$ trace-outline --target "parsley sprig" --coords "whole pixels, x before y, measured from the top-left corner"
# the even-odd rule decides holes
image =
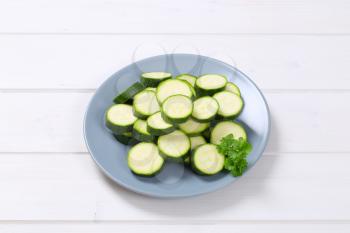
[[[247,168],[248,164],[246,159],[248,155],[251,151],[252,149],[252,145],[246,140],[242,138],[239,138],[238,140],[234,138],[232,134],[230,134],[221,139],[220,143],[217,147],[218,151],[225,156],[225,164],[224,162],[225,169],[229,170],[233,176],[241,176],[243,173]]]

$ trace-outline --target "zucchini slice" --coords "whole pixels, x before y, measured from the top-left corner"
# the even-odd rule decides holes
[[[158,86],[158,84],[162,81],[167,80],[165,79],[169,79],[172,77],[171,73],[163,72],[149,72],[147,73],[143,73],[141,76],[141,82],[144,86],[149,87],[154,87]]]
[[[193,108],[193,104],[191,99],[189,97],[182,95],[175,95],[167,98],[163,103],[161,109],[162,107],[162,115],[165,120],[171,123],[177,124],[178,123],[182,123],[188,120],[192,113]]]
[[[160,153],[164,155],[169,158],[177,160],[182,158],[182,159],[187,155],[190,150],[191,144],[190,145],[190,140],[186,134],[179,130],[177,130],[169,134],[161,136],[158,139],[158,146]]]
[[[165,121],[164,120],[161,115],[161,112],[158,112],[154,114],[147,118],[147,130],[153,135],[158,136],[167,134],[173,132],[175,129],[175,127],[171,124]]]
[[[196,80],[195,87],[198,95],[202,96],[207,95],[212,95],[220,91],[224,90],[225,87],[227,82],[227,78],[225,76],[217,74],[207,74],[202,76],[201,76]]]
[[[153,114],[161,110],[157,100],[156,95],[154,91],[146,90],[145,90],[135,95],[134,99],[133,104],[134,115],[140,118],[144,119]]]
[[[217,101],[219,105],[219,108],[218,115],[222,117],[222,118],[226,118],[231,119],[237,116],[242,111],[243,107],[243,101],[241,97],[237,95],[227,91],[224,91],[217,93],[213,96]]]
[[[119,104],[125,103],[129,101],[131,101],[134,96],[145,88],[140,82],[137,82],[133,84],[123,92],[115,97],[114,99],[114,103]]]
[[[191,150],[193,150],[197,148],[197,147],[201,145],[206,144],[206,141],[204,137],[202,136],[193,136],[195,137],[190,137],[191,146]]]
[[[217,145],[220,144],[221,139],[226,136],[230,134],[232,134],[235,139],[243,138],[245,140],[247,139],[247,135],[243,127],[237,123],[236,122],[228,121],[224,121],[219,123],[212,129],[211,135],[210,142]]]
[[[113,133],[117,134],[121,134],[132,130],[132,127],[134,123],[137,119],[133,114],[132,106],[124,104],[115,104],[117,105],[112,105],[106,112],[105,118],[106,120],[106,125]]]
[[[159,154],[159,150],[155,144],[146,142],[141,142],[130,149],[127,157],[128,165],[132,172],[138,175],[145,176],[152,176],[159,172],[163,168],[164,161],[163,157]]]
[[[227,91],[231,92],[239,96],[241,96],[240,90],[234,83],[230,82],[229,81],[226,85],[224,90]]]
[[[152,91],[156,92],[156,88],[154,87],[148,87],[143,90],[146,90]]]
[[[191,158],[192,168],[193,166],[194,171],[201,175],[214,175],[218,173],[223,170],[224,166],[224,159],[225,161],[224,155],[220,154],[217,150],[216,145],[210,144],[204,144],[200,146],[194,151],[194,152]]]
[[[157,88],[156,95],[159,103],[163,103],[169,96],[171,96],[179,94],[184,95],[191,98],[192,100],[193,94],[189,84],[181,80],[171,79],[170,79],[161,83]]]
[[[179,124],[179,128],[185,133],[189,136],[197,136],[199,135],[211,125],[208,123],[201,123],[196,121],[191,118],[190,118],[184,123]]]
[[[190,139],[191,147],[191,151],[192,151],[198,147],[199,146],[206,143],[206,141],[204,137],[202,136],[196,136],[188,138]],[[189,165],[191,160],[190,161],[191,156],[187,156],[184,160],[184,164]]]
[[[199,122],[209,122],[213,119],[214,119],[216,115],[219,110],[219,105],[217,101],[212,97],[208,96],[204,96],[204,97],[199,98],[193,102],[193,108],[192,117]]]
[[[139,141],[150,142],[154,141],[154,136],[149,133],[147,129],[147,122],[144,120],[139,119],[134,123],[133,128],[133,134],[132,132],[133,137]]]
[[[183,74],[179,75],[175,78],[178,79],[183,80],[187,82],[193,87],[195,86],[195,84],[197,77],[194,76],[189,74]]]
[[[113,135],[117,141],[125,145],[134,145],[138,143],[139,143],[139,141],[132,137],[132,133],[131,132],[127,132],[122,134],[116,135],[118,134],[113,134]]]

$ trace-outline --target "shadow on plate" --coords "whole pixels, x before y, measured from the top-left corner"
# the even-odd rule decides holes
[[[211,214],[233,206],[247,202],[264,194],[265,183],[270,179],[267,179],[272,172],[277,162],[279,156],[262,156],[260,161],[232,184],[225,187],[217,191],[199,196],[179,199],[159,199],[145,196],[131,192],[117,185],[111,180],[105,176],[103,176],[105,181],[113,191],[131,205],[146,212],[155,213],[166,216],[179,217],[201,216]],[[271,122],[272,124],[270,146],[267,148],[271,148],[271,144],[278,145],[278,128],[275,127],[273,115],[271,115]],[[211,179],[209,178],[201,177],[204,179]]]

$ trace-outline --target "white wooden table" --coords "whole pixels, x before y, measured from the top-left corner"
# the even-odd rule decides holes
[[[150,0],[90,0],[86,1],[72,0],[0,0],[0,232],[10,233],[17,232],[203,232],[350,232],[350,30],[350,2],[346,0],[293,1],[289,0],[252,1],[240,0],[180,0],[172,1]],[[250,172],[236,183],[216,192],[195,198],[176,200],[157,200],[132,193],[114,184],[102,175],[90,158],[83,141],[82,129],[83,117],[87,103],[100,83],[117,70],[137,59],[165,52],[198,52],[232,63],[251,77],[262,89],[269,103],[272,115],[272,131],[269,145],[264,156]]]

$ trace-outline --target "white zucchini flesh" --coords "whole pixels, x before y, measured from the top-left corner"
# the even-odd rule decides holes
[[[191,150],[193,150],[199,146],[205,144],[206,142],[206,141],[203,136],[192,136],[194,137],[190,137],[191,146]]]
[[[200,120],[209,120],[213,118],[215,116],[219,109],[219,105],[217,101],[213,98],[209,96],[204,96],[206,97],[202,97],[194,101],[193,106],[193,110],[192,115],[195,119]]]
[[[163,103],[169,96],[178,95],[176,94],[184,95],[188,97],[192,98],[193,94],[193,93],[189,85],[183,81],[174,79],[169,79],[165,81],[164,81],[158,85],[156,93],[159,103]]]
[[[178,79],[183,80],[187,82],[193,87],[195,86],[195,83],[197,78],[194,76],[187,74],[183,74],[176,77],[176,79]]]
[[[188,135],[191,136],[197,135],[199,134],[209,127],[210,124],[208,123],[201,123],[196,121],[191,118],[190,118],[184,123],[179,124],[179,128]]]
[[[163,79],[169,77],[171,77],[171,73],[163,72],[150,72],[146,73],[143,73],[142,76],[143,77],[151,79]]]
[[[221,171],[224,167],[224,155],[220,154],[217,149],[216,145],[210,144],[206,144],[199,146],[195,151],[192,158],[195,169],[202,173],[206,175],[212,175],[216,174]]]
[[[159,112],[154,114],[147,119],[147,124],[153,128],[160,129],[166,129],[173,126],[174,125],[170,124],[165,121],[164,120],[161,115],[161,112]]]
[[[192,114],[193,105],[192,101],[189,97],[181,95],[175,95],[169,97],[163,102],[162,107],[163,112],[168,116],[172,118],[185,118]]]
[[[224,76],[216,74],[208,74],[206,75],[200,76],[196,81],[196,85],[201,88],[207,90],[216,89],[225,87],[227,80]]]
[[[233,93],[239,96],[241,95],[240,92],[240,90],[234,83],[228,82],[225,87],[225,91],[228,91]]]
[[[146,175],[144,176],[152,175],[159,171],[162,167],[164,163],[164,161],[163,157],[159,154],[159,150],[155,144],[143,142],[138,144],[131,148],[128,154],[128,165],[131,170],[135,173],[141,175]]]
[[[154,114],[156,112],[160,111],[160,107],[159,105],[154,91],[146,90],[145,90],[135,95],[134,99],[133,106],[137,113],[147,116]]]
[[[138,119],[133,115],[133,111],[131,106],[130,105],[122,104],[118,104],[111,106],[107,111],[106,115],[107,121],[119,126],[124,126],[131,125]]]
[[[185,155],[189,152],[191,145],[190,146],[190,141],[186,134],[179,130],[175,130],[175,131],[169,134],[161,136],[158,139],[158,147],[162,154],[172,158],[179,158]]]
[[[237,95],[233,93],[227,91],[223,91],[215,94],[213,97],[218,102],[219,106],[218,115],[225,117],[230,117],[238,115],[241,111],[243,107],[243,102],[240,96]]]
[[[219,123],[212,129],[211,135],[210,142],[217,145],[220,144],[221,139],[226,136],[230,134],[232,134],[235,139],[243,138],[245,140],[247,139],[247,135],[243,127],[237,123],[236,122],[228,121],[224,121]]]

